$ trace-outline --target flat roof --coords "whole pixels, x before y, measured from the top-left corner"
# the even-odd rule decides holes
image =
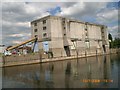
[[[64,18],[68,20],[70,21],[68,22],[76,22],[86,24],[99,26],[103,26],[108,27],[105,25],[99,24],[88,22],[81,21],[76,19],[73,19],[61,16],[57,16],[47,15],[49,16],[45,16],[35,20],[31,21],[31,23],[37,22],[38,21],[43,20],[47,18],[53,17],[60,18]]]

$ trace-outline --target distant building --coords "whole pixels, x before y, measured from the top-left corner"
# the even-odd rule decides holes
[[[41,40],[45,41],[48,40],[47,43],[48,41],[47,46],[49,47],[48,51],[53,53],[53,57],[67,56],[76,55],[76,51],[78,54],[79,55],[85,54],[100,53],[107,53],[109,50],[109,43],[107,31],[107,27],[103,25],[100,25],[87,22],[83,22],[76,20],[66,18],[57,16],[48,16],[32,21],[31,24],[32,34],[32,38],[36,36],[38,37],[39,45],[39,49],[42,53],[44,51],[43,42],[42,44]]]

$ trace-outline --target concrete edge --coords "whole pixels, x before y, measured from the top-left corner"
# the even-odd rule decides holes
[[[110,53],[109,53],[105,54],[102,54],[94,55],[80,56],[76,57],[78,56],[65,57],[63,57],[59,58],[61,57],[57,58],[47,59],[43,59],[42,62],[39,60],[35,60],[38,62],[31,62],[17,63],[18,64],[14,63],[16,64],[4,65],[0,66],[0,68],[8,67],[17,66],[29,65],[34,64],[46,63],[50,62],[54,62],[58,61],[69,60],[75,59],[79,58],[77,59],[90,57],[99,56],[106,55],[110,55]],[[111,53],[112,54],[117,54],[115,53]]]

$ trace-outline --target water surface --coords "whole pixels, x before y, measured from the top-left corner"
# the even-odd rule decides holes
[[[2,69],[2,84],[3,88],[118,88],[118,78],[119,80],[118,74],[118,70],[120,63],[120,54],[114,54],[110,55],[84,58],[71,60],[62,61],[46,63],[30,65],[18,66],[11,67],[7,67]],[[92,82],[92,80],[102,80],[99,82]],[[85,80],[89,80],[89,82],[85,82]],[[107,82],[103,81],[106,80],[107,80]],[[114,82],[111,82],[112,81]]]

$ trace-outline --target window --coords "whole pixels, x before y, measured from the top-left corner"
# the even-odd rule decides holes
[[[85,31],[87,31],[87,28],[85,28]]]
[[[65,22],[66,21],[63,21],[63,25]]]
[[[66,27],[63,28],[66,29]]]
[[[34,29],[34,32],[37,32],[37,29]]]
[[[47,33],[45,33],[44,32],[43,37],[46,37],[47,35]]]
[[[86,36],[88,36],[87,31],[86,34],[85,32]]]
[[[43,27],[43,30],[46,30],[46,27]]]
[[[38,37],[38,35],[33,36],[36,37]]]
[[[37,26],[37,23],[34,23],[34,26]]]
[[[87,23],[89,22],[85,22],[85,25],[89,24]]]
[[[47,23],[46,22],[46,20],[43,20],[43,24]]]

